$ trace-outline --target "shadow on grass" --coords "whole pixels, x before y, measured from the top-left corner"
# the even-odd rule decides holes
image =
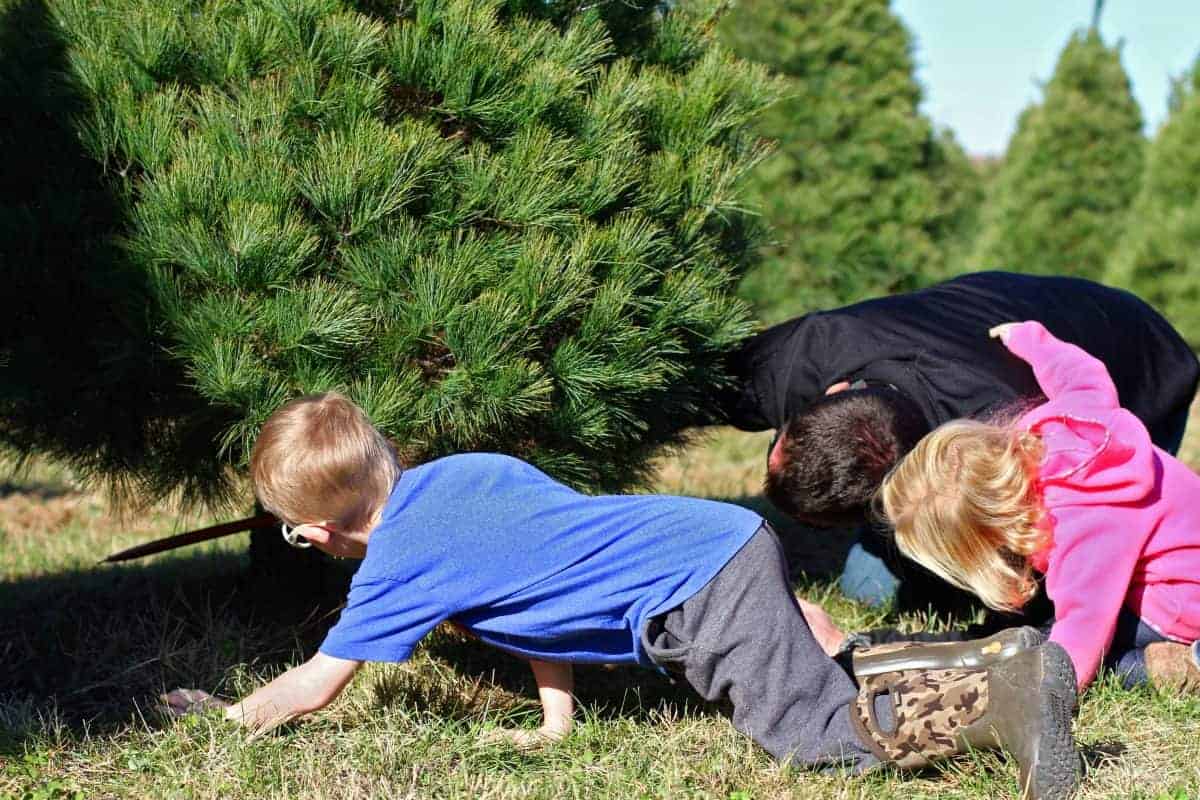
[[[22,739],[57,718],[71,730],[103,735],[142,719],[155,723],[154,699],[161,691],[179,686],[198,686],[234,695],[232,665],[247,664],[257,673],[273,673],[312,653],[335,618],[349,582],[349,572],[330,562],[318,573],[324,577],[315,585],[295,586],[248,569],[245,556],[212,552],[172,557],[146,566],[101,566],[9,581],[0,585],[0,703],[0,754],[19,750]]]
[[[70,732],[104,735],[134,724],[159,724],[154,702],[158,693],[178,686],[199,687],[227,696],[238,696],[254,679],[241,680],[237,667],[244,664],[256,675],[271,675],[313,654],[336,617],[352,575],[351,563],[325,562],[298,586],[293,572],[275,576],[250,566],[248,556],[226,551],[199,553],[185,551],[149,564],[105,565],[7,581],[0,589],[0,707],[0,753],[19,752],[23,739],[46,729],[45,719],[62,720]],[[428,639],[425,652],[454,672],[457,680],[389,680],[375,688],[379,704],[398,702],[452,719],[478,719],[481,705],[458,688],[471,683],[486,695],[499,690],[534,699],[537,693],[526,662],[471,639],[440,630]],[[665,705],[716,713],[684,686],[656,672],[638,667],[579,666],[576,690],[582,704],[602,718],[646,718]],[[837,544],[830,545],[829,532],[815,532],[811,538],[795,534],[796,527],[782,520],[781,533],[792,549],[797,567],[809,578],[837,562]],[[753,497],[738,501],[756,508]],[[24,716],[10,710],[25,708]]]
[[[17,483],[6,481],[0,481],[0,499],[18,494],[29,496],[40,501],[50,500],[75,494],[76,490],[49,482]]]
[[[494,688],[536,700],[537,693],[530,669],[525,661],[470,638],[452,635],[440,635],[429,639],[426,650],[430,656],[452,668],[457,674],[474,682],[476,690],[470,693],[446,691],[446,687],[433,687],[426,682],[398,681],[375,694],[381,704],[400,702],[432,711],[439,717],[466,721],[478,718],[483,708],[495,706],[490,696]],[[664,707],[699,709],[704,713],[719,713],[719,705],[704,703],[682,679],[674,680],[656,671],[633,665],[575,665],[575,696],[588,713],[604,720],[623,718],[645,721]]]
[[[68,736],[113,734],[131,725],[164,724],[156,709],[156,695],[178,686],[201,687],[227,697],[239,696],[255,679],[241,679],[239,665],[245,665],[257,676],[274,674],[312,655],[335,620],[352,575],[348,564],[326,562],[317,585],[296,586],[249,568],[247,556],[227,552],[178,556],[146,566],[101,566],[0,583],[0,689],[0,755],[18,755],[26,738],[46,735],[61,720]],[[422,675],[413,681],[391,673],[374,688],[378,705],[398,703],[449,719],[477,720],[483,706],[459,689],[472,684],[491,696],[497,689],[536,699],[536,689],[525,661],[471,639],[440,629],[427,639],[425,651],[455,673],[453,681]],[[577,675],[579,701],[603,718],[647,716],[664,704],[707,709],[691,691],[650,670],[633,667],[580,666]]]
[[[1080,749],[1086,772],[1102,769],[1115,765],[1125,754],[1127,748],[1125,744],[1114,740],[1084,746]]]

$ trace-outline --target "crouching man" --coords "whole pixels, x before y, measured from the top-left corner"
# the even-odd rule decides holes
[[[814,313],[775,326],[747,340],[729,363],[738,383],[723,401],[729,423],[748,432],[774,428],[778,432],[767,457],[766,494],[777,507],[801,522],[821,528],[863,525],[868,505],[889,469],[928,432],[949,420],[1011,414],[1044,400],[1031,368],[985,334],[990,328],[1013,319],[1041,321],[1057,338],[1080,346],[1105,363],[1119,391],[1121,404],[1143,420],[1155,444],[1173,454],[1179,448],[1200,375],[1200,364],[1189,346],[1160,314],[1132,294],[1081,279],[984,272],[962,276],[921,290]],[[882,603],[900,589],[902,605],[955,612],[967,597],[912,563],[899,560],[887,531],[865,529],[859,544],[851,551],[841,583],[844,594],[866,602]],[[1050,610],[1044,604],[1031,621],[1039,622]]]

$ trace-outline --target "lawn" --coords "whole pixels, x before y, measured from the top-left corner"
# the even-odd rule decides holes
[[[528,669],[514,659],[440,628],[408,664],[368,666],[329,710],[254,741],[214,716],[169,722],[156,711],[152,698],[163,689],[192,685],[236,697],[311,654],[334,619],[350,573],[345,565],[331,562],[305,586],[287,586],[249,570],[244,535],[123,566],[96,566],[103,554],[209,520],[180,517],[161,507],[122,519],[97,495],[77,489],[68,475],[44,466],[0,482],[0,797],[365,798],[685,797],[850,799],[1015,797],[1015,769],[993,754],[969,754],[915,776],[886,772],[859,778],[779,768],[717,713],[653,672],[627,669],[581,668],[577,672],[578,725],[566,742],[528,753],[480,742],[481,734],[498,725],[537,726],[538,710]],[[1089,763],[1081,798],[1200,798],[1200,702],[1142,691],[1125,692],[1105,680],[1083,697],[1076,732]],[[758,491],[767,437],[722,430],[663,461],[654,490],[735,500],[767,512]],[[840,597],[833,578],[847,538],[781,525],[796,567],[799,592],[823,603],[847,629],[881,624],[946,625],[947,621],[869,611]],[[1200,468],[1200,405],[1183,456]]]

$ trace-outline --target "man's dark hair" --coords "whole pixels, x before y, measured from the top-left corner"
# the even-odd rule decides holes
[[[769,499],[783,511],[808,524],[823,527],[846,526],[864,522],[868,505],[886,474],[930,429],[915,402],[892,387],[870,387],[828,395],[787,420],[768,467],[765,491]]]

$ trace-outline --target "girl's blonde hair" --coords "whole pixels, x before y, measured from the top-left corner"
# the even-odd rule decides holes
[[[251,474],[258,499],[266,509],[290,524],[330,522],[345,530],[365,531],[373,525],[401,472],[394,450],[359,407],[336,391],[300,397],[283,405],[266,421],[251,453]]]
[[[887,475],[877,495],[877,506],[895,530],[897,543],[903,553],[950,582],[978,595],[991,608],[1007,611],[1019,609],[1036,593],[1037,585],[1028,557],[1042,548],[1048,537],[1041,524],[1043,514],[1036,487],[1036,470],[1044,449],[1038,436],[1007,426],[960,419],[943,425],[926,435]]]

